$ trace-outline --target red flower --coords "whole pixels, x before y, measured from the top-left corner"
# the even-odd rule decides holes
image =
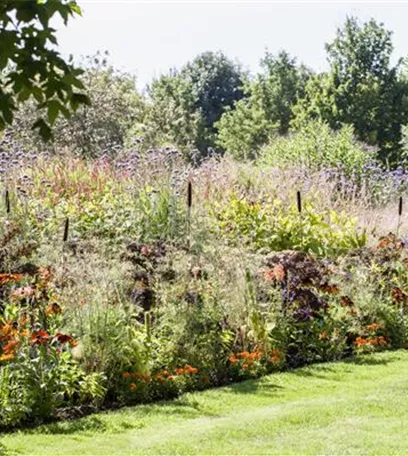
[[[69,335],[61,333],[57,333],[54,337],[54,340],[58,340],[57,341],[62,344],[68,343],[73,347],[77,345],[77,343],[71,335]]]
[[[22,274],[11,274],[3,273],[1,274],[0,275],[0,286],[4,286],[6,284],[16,282],[22,279]]]
[[[48,332],[43,330],[39,330],[41,331],[36,331],[31,334],[30,337],[30,341],[31,345],[37,345],[35,344],[41,345],[45,345],[49,342],[51,338]]]

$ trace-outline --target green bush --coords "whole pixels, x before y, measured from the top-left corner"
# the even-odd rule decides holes
[[[365,148],[355,140],[352,126],[345,126],[337,131],[331,130],[327,124],[319,121],[314,121],[306,124],[300,129],[292,132],[287,136],[277,137],[261,150],[258,162],[263,166],[282,167],[305,168],[313,170],[317,170],[341,168],[347,176],[358,175],[363,171],[364,166],[374,161],[374,150]]]
[[[366,241],[365,233],[359,234],[355,220],[344,214],[329,210],[320,211],[310,202],[304,202],[301,215],[294,204],[285,208],[282,202],[277,199],[262,203],[249,201],[232,195],[230,201],[225,207],[221,205],[215,205],[213,212],[215,219],[215,230],[234,244],[244,243],[255,249],[267,249],[274,251],[289,249],[295,249],[315,253],[319,255],[328,255],[341,254],[364,245]]]

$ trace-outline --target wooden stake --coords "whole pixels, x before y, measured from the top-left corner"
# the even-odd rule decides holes
[[[399,199],[398,214],[398,218],[397,231],[396,235],[398,238],[398,235],[401,223],[401,219],[403,207],[403,198],[401,195]]]
[[[64,231],[63,242],[66,243],[68,239],[69,229],[69,218],[67,218],[65,222]]]
[[[9,214],[10,214],[11,210],[10,199],[9,190],[7,189],[5,193],[5,197],[6,213]]]
[[[297,191],[297,206],[299,214],[301,214],[302,210],[302,206],[301,195],[300,191]]]

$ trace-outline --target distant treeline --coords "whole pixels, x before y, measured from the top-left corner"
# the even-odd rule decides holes
[[[317,73],[300,63],[284,50],[275,55],[266,52],[261,61],[261,72],[254,75],[243,70],[241,65],[219,52],[204,52],[178,70],[174,69],[152,81],[143,94],[136,92],[134,77],[118,72],[107,64],[105,55],[99,53],[84,64],[85,72],[81,77],[93,106],[81,106],[71,119],[57,119],[52,148],[67,147],[83,155],[92,156],[115,153],[119,148],[136,146],[143,149],[165,146],[172,146],[184,152],[188,158],[200,159],[211,154],[229,153],[239,159],[257,158],[265,148],[287,135],[292,136],[304,131],[317,130],[316,123],[335,132],[347,128],[356,141],[378,159],[392,166],[404,162],[408,149],[408,72],[404,57],[393,66],[390,61],[393,50],[392,33],[374,19],[362,24],[351,16],[337,32],[335,39],[325,45],[329,67],[327,72]],[[14,136],[20,140],[37,142],[29,127],[37,114],[33,106],[26,103],[15,117]]]

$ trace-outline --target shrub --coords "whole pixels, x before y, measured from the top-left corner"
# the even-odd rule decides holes
[[[344,253],[351,249],[363,246],[366,241],[365,233],[359,234],[355,220],[351,219],[348,215],[329,210],[318,211],[311,202],[304,202],[302,214],[299,214],[295,205],[285,208],[280,200],[276,199],[261,203],[249,201],[244,198],[240,199],[236,195],[232,195],[230,200],[225,206],[216,205],[213,211],[215,219],[215,230],[234,244],[243,242],[255,249],[267,249],[274,251],[289,249],[295,249],[315,253],[319,255],[330,255]]]
[[[5,291],[4,286],[16,284],[24,279],[23,274],[2,274],[3,293],[8,293],[8,300],[0,314],[0,375],[1,379],[0,390],[0,422],[5,425],[16,425],[22,422],[49,419],[60,406],[87,402],[97,399],[103,399],[105,392],[102,373],[89,376],[72,360],[71,348],[77,344],[72,335],[60,332],[62,309],[51,286],[51,270],[46,268],[38,268],[31,279],[26,280],[25,285]]]
[[[354,139],[352,126],[344,126],[338,131],[332,131],[326,123],[315,121],[306,124],[299,130],[293,131],[287,136],[277,137],[261,150],[259,161],[262,166],[305,168],[317,170],[324,169],[342,168],[347,176],[362,174],[363,167],[374,161],[374,150],[365,147]]]

